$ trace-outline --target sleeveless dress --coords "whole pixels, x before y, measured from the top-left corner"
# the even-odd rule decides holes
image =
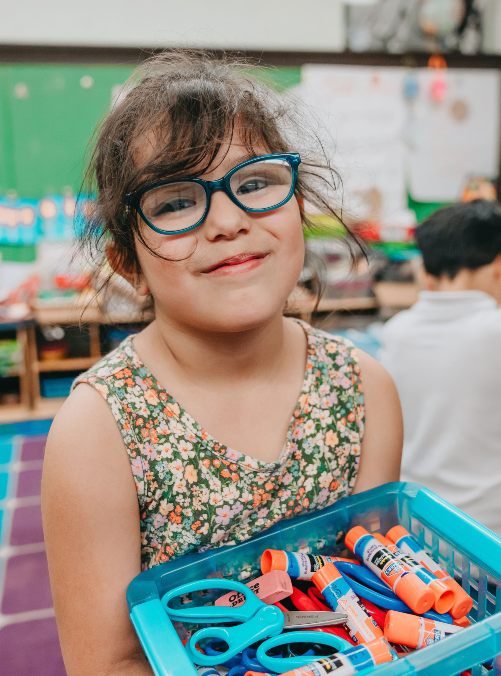
[[[73,387],[84,382],[94,388],[107,402],[119,429],[128,455],[139,501],[141,540],[141,565],[143,570],[185,554],[237,543],[248,539],[281,520],[327,507],[352,492],[357,475],[364,428],[364,402],[359,368],[351,342],[301,323],[307,337],[307,360],[302,388],[290,421],[286,442],[276,462],[265,462],[228,447],[211,436],[165,389],[141,360],[135,349],[133,336],[128,337],[113,351],[76,379]]]

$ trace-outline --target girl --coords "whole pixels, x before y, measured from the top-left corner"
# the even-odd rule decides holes
[[[69,676],[81,674],[151,674],[127,616],[125,586],[143,569],[188,553],[245,540],[280,520],[330,505],[341,497],[398,478],[402,431],[398,400],[392,381],[380,365],[348,343],[283,315],[284,306],[300,275],[304,259],[305,200],[332,215],[325,188],[326,174],[298,144],[308,136],[279,98],[224,61],[211,60],[207,55],[180,53],[152,58],[142,77],[108,115],[98,138],[92,167],[97,184],[96,210],[86,230],[90,243],[104,242],[109,264],[153,304],[155,320],[77,379],[74,389],[54,421],[47,444],[43,483],[43,513],[50,573],[63,654]]]

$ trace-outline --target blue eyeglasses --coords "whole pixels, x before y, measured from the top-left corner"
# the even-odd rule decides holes
[[[255,157],[238,164],[219,180],[209,181],[197,178],[169,179],[150,184],[135,192],[127,194],[125,198],[126,205],[134,208],[145,223],[155,232],[165,235],[176,235],[196,229],[202,225],[209,211],[211,196],[216,191],[221,190],[242,210],[252,213],[262,213],[277,209],[289,201],[294,194],[298,175],[298,167],[301,161],[300,155],[296,153],[270,154]]]

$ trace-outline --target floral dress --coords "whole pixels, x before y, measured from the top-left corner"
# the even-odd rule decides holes
[[[188,553],[245,541],[281,520],[327,507],[352,491],[357,476],[364,425],[364,405],[359,366],[351,343],[300,322],[307,336],[307,360],[302,388],[290,421],[286,442],[277,461],[264,462],[223,444],[209,434],[165,389],[141,360],[134,347],[133,336],[126,338],[121,345],[76,379],[74,387],[84,382],[96,389],[107,402],[121,433],[129,459],[139,501],[141,538],[141,562],[143,570]]]

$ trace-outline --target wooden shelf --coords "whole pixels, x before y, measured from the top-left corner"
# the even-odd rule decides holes
[[[38,372],[71,371],[85,370],[89,368],[98,361],[99,357],[97,356],[90,356],[88,357],[84,357],[48,360],[40,360],[35,363],[34,367]]]

